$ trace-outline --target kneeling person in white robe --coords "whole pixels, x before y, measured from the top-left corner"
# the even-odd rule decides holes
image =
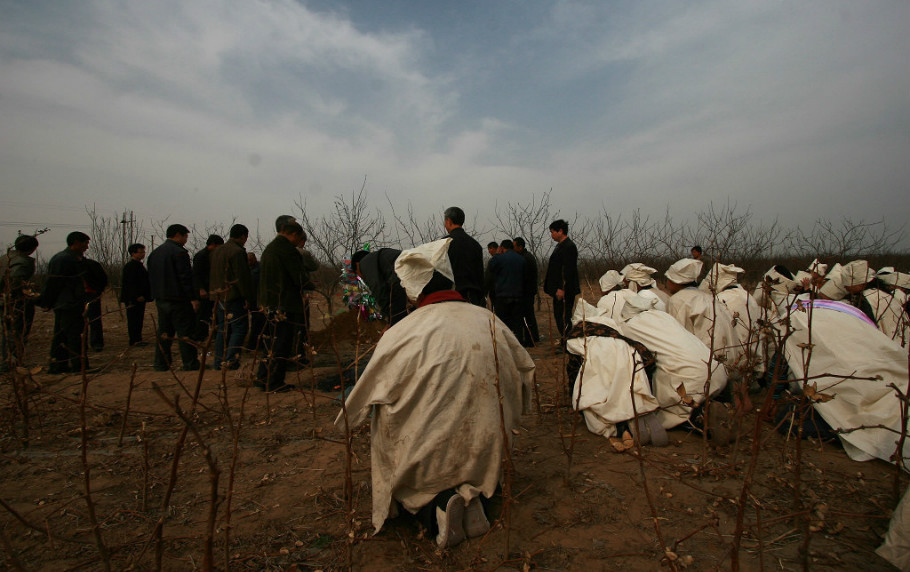
[[[504,449],[511,446],[512,429],[518,427],[520,415],[529,409],[535,363],[505,324],[487,310],[465,302],[452,288],[452,271],[447,254],[449,238],[402,252],[394,265],[409,298],[416,300],[419,307],[381,337],[373,356],[346,402],[347,424],[353,428],[371,415],[371,467],[373,502],[373,524],[377,533],[398,503],[424,521],[432,532],[438,526],[437,543],[442,547],[454,546],[466,538],[484,534],[489,527],[479,496],[492,497],[500,481]],[[335,420],[336,427],[345,427],[344,411]]]
[[[567,351],[584,360],[570,360],[573,408],[583,412],[587,427],[591,432],[608,438],[624,434],[625,430],[640,437],[641,444],[653,443],[659,446],[667,444],[666,433],[656,415],[647,415],[659,409],[658,401],[652,392],[646,368],[654,363],[654,357],[644,346],[623,337],[616,322],[579,297],[574,310],[573,327],[567,334]],[[638,426],[634,421],[638,416]]]

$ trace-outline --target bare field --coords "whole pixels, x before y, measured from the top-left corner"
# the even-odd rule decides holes
[[[591,434],[564,403],[565,359],[546,342],[530,351],[538,366],[539,408],[524,418],[515,445],[509,498],[493,500],[490,517],[505,516],[488,535],[441,552],[407,515],[388,521],[380,534],[372,536],[369,427],[356,428],[352,451],[352,519],[347,518],[345,436],[331,425],[339,409],[338,391],[319,391],[317,383],[337,373],[376,339],[376,329],[357,338],[355,321],[341,316],[330,331],[314,310],[316,353],[310,367],[294,372],[299,391],[269,395],[250,386],[251,355],[236,372],[156,372],[151,369],[153,347],[126,348],[126,323],[108,296],[104,352],[90,354],[91,364],[105,369],[86,378],[37,373],[28,380],[28,433],[11,391],[11,376],[3,375],[0,434],[0,546],[5,570],[153,570],[195,570],[210,564],[216,570],[590,570],[729,570],[743,478],[749,473],[756,413],[740,417],[740,439],[728,446],[713,448],[697,433],[679,429],[670,432],[670,446],[616,454],[607,440]],[[738,560],[741,570],[892,570],[891,566],[874,554],[895,504],[895,468],[879,461],[860,463],[850,461],[837,443],[802,442],[801,462],[797,462],[797,443],[778,434],[770,424],[760,422],[760,444],[746,509]],[[45,364],[53,316],[39,311],[29,349],[31,363]],[[548,306],[538,313],[542,331],[548,332]],[[195,411],[189,409],[198,383],[199,397]],[[152,340],[151,319],[146,321],[146,340]],[[154,530],[161,523],[160,544]],[[765,395],[752,395],[758,405]]]

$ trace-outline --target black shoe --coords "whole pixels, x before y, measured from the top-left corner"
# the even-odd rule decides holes
[[[154,371],[163,372],[169,371],[169,367],[168,367],[164,365],[155,364],[154,363],[153,368]]]
[[[64,374],[68,374],[70,371],[68,367],[54,366],[53,365],[48,367],[47,373],[53,375]]]
[[[182,368],[183,371],[198,371],[200,368],[200,364],[198,361],[194,361],[189,364],[185,364]]]

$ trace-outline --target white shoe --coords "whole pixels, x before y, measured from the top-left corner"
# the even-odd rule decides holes
[[[448,499],[444,512],[439,506],[436,509],[437,522],[439,530],[436,540],[437,544],[440,548],[447,548],[455,546],[465,540],[465,533],[463,525],[464,520],[465,506],[463,498],[459,494],[455,494]]]
[[[485,514],[480,498],[476,497],[470,501],[464,512],[464,530],[467,537],[472,538],[484,535],[490,530],[490,524]]]

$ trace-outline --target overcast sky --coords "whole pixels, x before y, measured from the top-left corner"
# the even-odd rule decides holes
[[[222,0],[131,2],[114,1],[0,0],[0,230],[8,243],[17,231],[52,224],[86,224],[85,204],[106,212],[133,209],[140,216],[195,224],[236,218],[250,225],[292,210],[301,195],[315,214],[329,210],[334,195],[351,193],[366,177],[369,200],[383,207],[386,193],[397,207],[429,216],[454,203],[475,214],[552,190],[552,201],[563,215],[596,213],[603,205],[620,214],[635,209],[684,217],[710,204],[731,200],[762,218],[792,224],[842,216],[904,224],[910,209],[910,2],[900,0],[688,1],[684,2],[616,1]]]

